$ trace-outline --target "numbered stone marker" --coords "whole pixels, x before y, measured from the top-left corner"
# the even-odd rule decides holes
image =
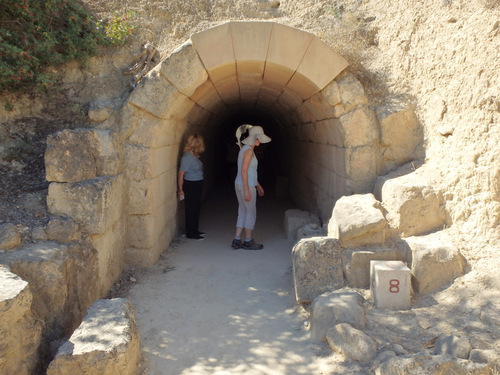
[[[370,260],[370,287],[376,308],[383,308],[406,309],[411,308],[410,299],[411,282],[410,269],[401,261],[384,261]]]

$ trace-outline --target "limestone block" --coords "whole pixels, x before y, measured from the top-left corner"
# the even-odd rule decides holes
[[[240,93],[238,84],[238,80],[236,76],[231,76],[222,80],[216,81],[214,85],[220,97],[225,104],[235,104],[239,103],[240,97]]]
[[[120,219],[110,228],[106,230],[104,234],[92,236],[92,241],[97,253],[97,273],[99,280],[99,296],[105,295],[112,285],[114,281],[118,278],[124,267],[124,257],[123,250],[125,246],[126,235],[125,234],[125,219]]]
[[[177,167],[177,157],[179,149],[178,145],[172,145],[156,148],[149,148],[141,146],[131,145],[124,145],[124,162],[126,167],[125,169],[127,177],[135,181],[140,181],[146,179],[152,179],[157,177],[169,170]]]
[[[52,242],[45,242],[34,244],[26,244],[14,252],[5,253],[0,255],[0,263],[9,266],[11,270],[29,283],[33,296],[32,309],[37,318],[43,320],[46,326],[46,334],[49,338],[55,336],[62,335],[73,328],[74,323],[80,320],[83,314],[81,309],[86,309],[96,297],[96,291],[97,287],[95,253],[90,244],[77,243],[70,245],[59,244]]]
[[[85,231],[90,234],[101,234],[118,220],[122,212],[123,176],[104,177],[73,183],[57,183],[53,182],[49,186],[47,201],[49,212],[56,215],[65,216],[71,218],[82,226]]]
[[[386,220],[381,210],[381,205],[372,194],[358,195],[344,196],[337,201],[333,209],[332,216],[328,224],[328,235],[339,239],[340,243],[344,248],[378,244],[382,244],[385,240]]]
[[[460,337],[452,335],[440,334],[435,342],[434,351],[434,355],[441,355],[445,354],[456,358],[467,359],[469,358],[469,354],[472,349],[472,347],[468,339],[464,337]]]
[[[181,124],[177,121],[171,120],[159,119],[144,111],[140,111],[142,116],[138,121],[134,130],[130,136],[127,143],[150,148],[155,148],[169,145],[178,144],[179,140],[181,136],[180,132]]]
[[[324,93],[328,101],[334,108],[334,114],[336,118],[354,110],[359,107],[363,107],[369,104],[369,102],[363,87],[353,74],[347,73],[343,73],[342,76],[325,88]]]
[[[401,261],[384,261],[372,260],[370,263],[370,279],[371,277],[370,287],[376,308],[407,309],[411,307],[410,299],[411,291],[411,280],[410,269]]]
[[[378,120],[375,113],[367,107],[360,107],[353,111],[339,117],[340,131],[344,142],[343,147],[352,148],[362,146],[378,144],[380,137],[380,132]]]
[[[233,44],[235,61],[237,61],[238,71],[250,71],[259,74],[261,78],[263,73],[268,50],[273,24],[266,22],[231,22],[230,27]]]
[[[65,243],[74,241],[79,239],[81,234],[79,231],[78,224],[72,220],[68,218],[58,217],[52,217],[46,227],[47,240],[54,241]]]
[[[449,284],[457,277],[462,276],[465,272],[466,260],[457,248],[453,246],[450,239],[438,233],[417,237],[411,237],[404,239],[412,252],[412,261],[411,270],[414,277],[414,288],[417,293],[422,294],[430,293]]]
[[[337,289],[344,285],[344,281],[342,269],[342,251],[337,239],[325,237],[313,237],[300,240],[292,249],[292,253],[293,275],[296,300],[301,303],[311,302],[315,298],[323,293]]]
[[[15,225],[9,223],[0,225],[0,250],[10,250],[15,248],[21,244],[21,237]]]
[[[169,245],[177,231],[177,227],[175,218],[171,217],[167,222],[157,242],[151,248],[143,248],[127,247],[125,250],[125,260],[127,265],[139,267],[152,267]]]
[[[191,42],[187,42],[172,52],[167,58],[162,61],[160,68],[160,73],[182,93],[187,96],[191,96],[197,88],[208,79],[208,74]]]
[[[291,241],[295,242],[296,238],[297,230],[307,224],[315,224],[320,226],[321,224],[319,217],[309,212],[296,209],[290,209],[285,211],[284,220],[284,227],[287,238]]]
[[[68,341],[60,347],[55,358],[50,364],[46,375],[87,374],[112,375],[116,374],[131,375],[137,374],[140,355],[140,339],[133,308],[126,299],[120,299],[100,300],[96,301],[89,309],[86,316],[81,324],[73,333]]]
[[[341,353],[345,360],[353,360],[363,362],[369,362],[373,360],[377,352],[377,344],[373,339],[361,331],[354,328],[350,325],[346,323],[340,323],[328,330],[326,337],[329,345],[332,350]]]
[[[191,96],[191,100],[192,100],[199,106],[209,111],[214,111],[221,99],[213,84],[209,79],[207,81],[200,85]]]
[[[366,316],[363,304],[364,298],[357,292],[346,289],[343,289],[332,292],[325,293],[314,299],[311,308],[310,325],[311,323],[311,339],[316,342],[321,342],[326,340],[326,335],[329,329],[340,323],[347,323],[357,329],[362,329],[366,321]]]
[[[309,46],[305,53],[303,58],[297,70],[299,74],[295,74],[287,85],[293,87],[297,78],[300,74],[312,81],[319,90],[323,89],[328,84],[348,66],[348,62],[339,54],[317,37],[313,37]]]
[[[141,215],[150,214],[165,203],[167,200],[171,200],[175,201],[177,199],[176,194],[177,185],[176,170],[173,169],[153,179],[146,179],[139,181],[129,181],[127,185],[127,196],[128,200],[125,207],[127,213],[133,215]]]
[[[100,175],[109,175],[117,173],[120,168],[120,159],[117,142],[116,135],[108,130],[86,129],[80,129],[70,130],[66,129],[51,135],[47,139],[47,146],[45,154],[46,177],[48,181],[61,182],[76,182],[94,178]]]
[[[169,200],[159,207],[156,208],[151,214],[143,215],[129,215],[127,218],[127,244],[132,247],[141,248],[150,248],[157,242],[160,235],[163,231],[168,219],[170,213],[175,212],[177,203],[177,200]]]
[[[15,274],[10,271],[9,267],[0,264],[0,337],[2,337],[2,343],[0,346],[0,373],[5,374],[31,374],[35,373],[39,358],[38,351],[41,340],[42,324],[40,320],[36,320],[31,310],[32,296],[28,283]]]
[[[407,110],[394,113],[384,116],[379,115],[379,120],[381,128],[381,142],[383,155],[381,160],[382,174],[387,172],[395,167],[419,158],[418,149],[422,144],[424,139],[423,131],[413,110],[407,108]]]
[[[92,153],[92,139],[93,132],[89,129],[82,129],[70,130],[66,129],[58,132],[47,137],[47,146],[45,154],[46,180],[50,181],[63,182],[74,182],[97,177],[97,168],[94,157]]]
[[[309,33],[283,25],[277,24],[273,24],[272,34],[270,38],[264,75],[264,79],[270,87],[278,90],[285,86],[297,69],[302,59],[314,36]],[[288,48],[291,44],[295,48]]]
[[[160,119],[164,119],[168,118],[170,112],[175,103],[179,98],[180,94],[176,87],[168,82],[160,73],[161,66],[155,68],[147,74],[130,95],[128,101],[138,107]]]
[[[444,201],[441,193],[425,182],[422,177],[412,174],[399,176],[397,171],[387,175],[378,177],[375,184],[374,191],[375,196],[383,203],[384,207],[388,212],[386,217],[392,228],[396,228],[401,233],[403,237],[407,237],[424,233],[440,228],[444,225],[445,221]]]
[[[191,39],[194,46],[209,74],[210,80],[214,83],[232,76],[236,76],[236,68],[231,31],[229,22],[193,35],[192,34]]]
[[[475,364],[469,361],[461,360],[447,356],[432,356],[428,354],[419,353],[412,355],[396,356],[387,359],[374,369],[375,375],[401,375],[399,374],[411,375],[432,374],[430,375],[465,374],[485,375],[490,374],[492,370],[492,366],[485,364]]]
[[[300,241],[301,239],[313,237],[323,237],[327,236],[326,229],[313,223],[309,224],[307,224],[297,230],[297,236],[296,234],[297,241]]]
[[[372,247],[343,249],[343,261],[344,273],[347,283],[350,287],[361,288],[369,288],[370,284],[370,260],[397,260],[407,262],[411,262],[411,258],[407,259],[404,252],[399,251],[399,248],[386,246],[370,246]]]
[[[346,166],[345,165],[346,175],[348,179],[346,184],[353,193],[367,193],[372,191],[378,174],[378,148],[375,146],[364,146],[346,150],[345,160]]]

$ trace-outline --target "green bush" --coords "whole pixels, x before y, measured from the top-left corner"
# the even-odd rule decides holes
[[[62,63],[73,60],[84,62],[90,57],[97,53],[99,45],[106,45],[123,44],[134,29],[129,20],[130,14],[120,18],[116,13],[114,18],[108,22],[96,21],[90,12],[85,9],[78,0],[1,0],[0,5],[0,92],[13,92],[35,88],[43,91],[49,89],[55,84],[56,76],[52,73],[47,73],[47,66],[56,66]]]

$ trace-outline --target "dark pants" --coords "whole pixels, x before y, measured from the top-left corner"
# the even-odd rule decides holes
[[[183,185],[183,189],[185,197],[185,217],[186,237],[193,237],[198,236],[199,228],[199,221],[201,201],[203,185],[203,180],[197,181],[192,181],[184,180]]]

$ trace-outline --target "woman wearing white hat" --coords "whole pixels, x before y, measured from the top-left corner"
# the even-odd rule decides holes
[[[238,172],[235,182],[235,190],[239,205],[238,212],[238,217],[236,225],[236,234],[232,244],[232,249],[259,250],[263,249],[263,245],[257,243],[253,240],[252,233],[256,220],[256,195],[263,196],[264,190],[258,181],[257,173],[258,162],[253,149],[263,143],[271,142],[271,138],[264,134],[262,127],[258,126],[252,126],[249,130],[249,136],[242,141],[244,145],[240,150],[238,157]],[[242,242],[241,235],[244,229],[245,239]]]

